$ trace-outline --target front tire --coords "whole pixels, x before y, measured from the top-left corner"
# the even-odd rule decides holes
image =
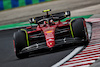
[[[72,20],[70,24],[72,24],[70,26],[73,39],[75,37],[80,37],[78,38],[84,39],[84,43],[88,44],[89,42],[87,29],[85,20],[83,19],[85,18],[79,18]]]
[[[27,47],[27,43],[26,34],[24,31],[17,31],[19,32],[15,32],[13,38],[15,49],[16,56],[20,59],[25,58],[26,58],[30,55],[27,53],[20,53],[23,48]]]

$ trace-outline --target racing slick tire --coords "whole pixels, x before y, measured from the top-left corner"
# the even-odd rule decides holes
[[[20,53],[23,48],[27,47],[27,42],[26,35],[25,31],[17,31],[19,32],[15,32],[13,38],[15,49],[16,56],[20,59],[26,58],[29,57],[29,53]]]
[[[88,34],[85,20],[83,19],[85,18],[79,18],[71,20],[70,26],[71,32],[71,34],[73,38],[78,37],[82,39],[84,39],[84,43],[87,44],[89,43]]]

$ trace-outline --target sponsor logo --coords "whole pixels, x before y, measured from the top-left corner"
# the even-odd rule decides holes
[[[54,38],[53,31],[50,31],[46,33],[46,39],[49,39]]]
[[[54,39],[50,39],[47,41],[54,41]]]
[[[48,31],[45,33],[50,33],[54,31]]]
[[[52,43],[49,44],[52,45]]]

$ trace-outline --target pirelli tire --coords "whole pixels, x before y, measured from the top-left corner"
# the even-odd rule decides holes
[[[85,18],[79,18],[71,20],[70,24],[71,34],[73,38],[78,37],[84,39],[84,43],[87,45],[89,42],[87,29],[85,20],[83,19]]]
[[[26,38],[26,32],[21,30],[19,31],[14,33],[13,38],[15,49],[16,56],[20,59],[26,58],[29,57],[29,53],[20,53],[22,49],[28,46],[27,43],[27,38],[26,40],[27,36]]]

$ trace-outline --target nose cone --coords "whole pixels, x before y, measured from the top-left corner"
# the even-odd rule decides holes
[[[54,30],[48,30],[50,31],[45,31],[44,33],[45,35],[46,43],[49,48],[54,47],[55,43],[55,41]]]
[[[52,38],[53,39],[49,39],[45,42],[47,42],[47,45],[49,48],[54,47],[55,43],[54,39]]]

